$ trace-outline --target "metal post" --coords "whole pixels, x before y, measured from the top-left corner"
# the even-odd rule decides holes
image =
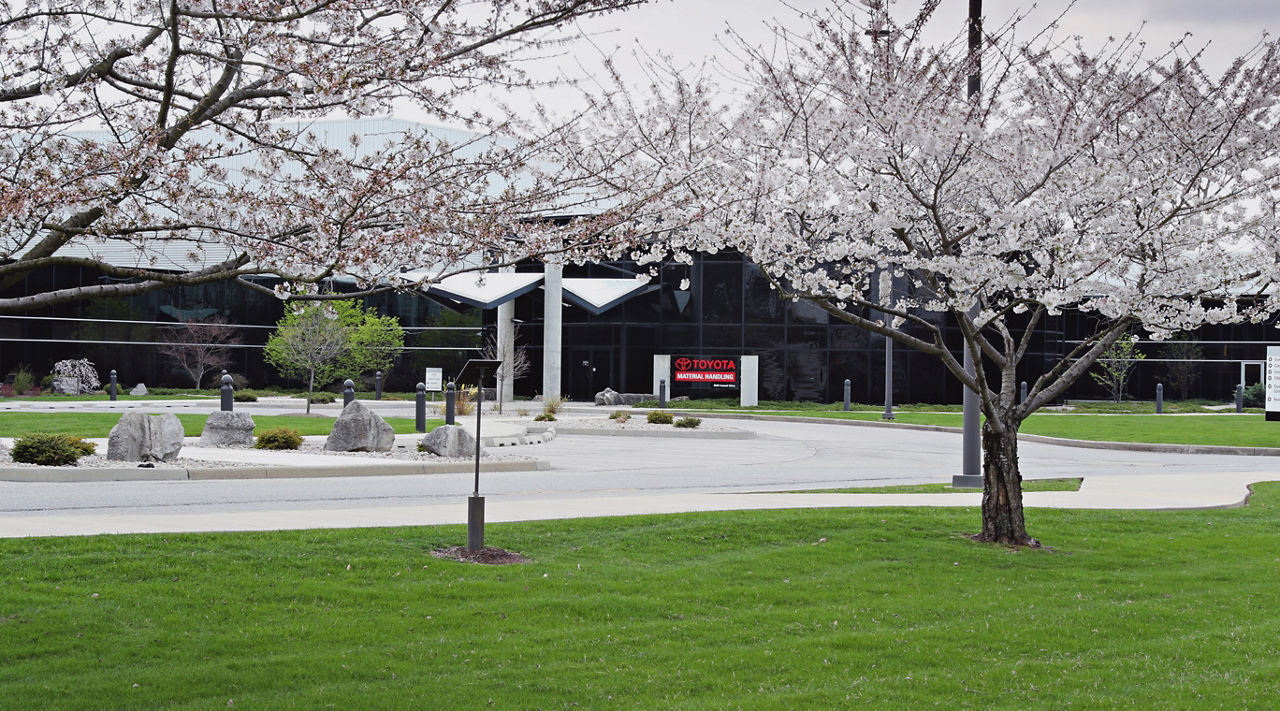
[[[352,402],[355,398],[354,382],[350,379],[346,379],[344,382],[343,399],[343,404],[344,408]]]
[[[449,382],[446,387],[445,400],[445,420],[447,425],[455,425],[455,420],[456,386],[454,382]]]
[[[1236,395],[1235,400],[1237,413],[1243,413],[1244,394],[1245,386],[1239,383],[1236,388]]]
[[[665,408],[667,405],[666,379],[662,379],[659,381],[658,404],[659,408]]]
[[[843,411],[848,412],[851,410],[851,379],[844,379],[843,398]]]
[[[980,406],[978,394],[965,387],[963,393],[962,474],[953,476],[952,483],[953,488],[984,488],[981,460]],[[963,366],[967,374],[976,374],[975,364],[967,342],[963,344],[964,350]],[[976,316],[976,308],[969,315]]]
[[[884,371],[885,405],[881,420],[895,420],[893,408],[893,339],[885,335],[885,360]],[[889,320],[886,316],[886,326]]]
[[[425,383],[419,382],[416,388],[415,411],[415,430],[420,433],[426,433],[426,400]]]
[[[381,400],[383,387],[383,375],[382,371],[376,371],[375,376],[375,400]]]
[[[118,390],[117,371],[113,368],[110,372],[109,396],[111,401],[117,401],[118,397]]]
[[[220,407],[221,411],[229,412],[233,411],[233,396],[234,390],[231,376],[223,374],[221,378],[221,400]]]
[[[1025,381],[1021,381],[1020,386],[1020,398],[1019,402],[1021,403],[1027,400],[1028,387],[1028,383]]]
[[[479,484],[481,441],[481,416],[484,399],[484,381],[485,371],[481,368],[476,398],[475,467],[473,496],[469,497],[468,506],[468,526],[467,530],[468,544],[468,549],[475,551],[484,548],[484,498],[479,495]]]
[[[1163,392],[1163,384],[1157,382],[1156,387],[1156,414],[1163,414],[1164,405]]]

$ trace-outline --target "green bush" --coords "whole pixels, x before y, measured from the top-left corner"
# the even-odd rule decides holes
[[[13,461],[48,466],[60,466],[75,465],[79,458],[94,452],[96,448],[93,443],[85,441],[81,438],[65,434],[29,433],[15,440],[11,453]]]
[[[659,410],[648,412],[647,418],[647,422],[651,424],[672,424],[674,419],[671,413]]]
[[[35,387],[37,382],[31,370],[25,365],[22,365],[16,370],[13,385],[14,392],[19,395],[23,395],[28,393]]]
[[[534,421],[547,422],[553,422],[557,420],[554,415],[545,412],[534,417]]]
[[[287,427],[279,427],[263,431],[258,435],[254,447],[258,449],[281,450],[295,450],[299,448],[302,442],[302,438],[298,430]]]
[[[691,417],[683,417],[674,421],[673,426],[679,428],[684,428],[693,429],[698,427],[702,422],[701,418]]]
[[[1260,408],[1265,406],[1265,386],[1263,382],[1259,382],[1245,388],[1243,402],[1245,407]],[[1231,397],[1232,401],[1234,401],[1235,394],[1233,390]]]
[[[310,402],[313,404],[330,404],[336,401],[337,397],[335,394],[327,392],[316,392],[311,395]]]
[[[238,391],[233,394],[233,400],[236,402],[256,402],[258,398],[257,394],[252,391]]]

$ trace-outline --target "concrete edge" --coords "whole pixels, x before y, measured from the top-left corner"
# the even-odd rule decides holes
[[[1280,456],[1280,448],[1153,443],[1139,443],[1067,439],[1019,432],[1018,440],[1079,448],[1189,454],[1215,454],[1245,456]],[[759,415],[744,413],[727,413],[723,414],[700,414],[701,417],[712,419],[725,419],[792,422],[815,424],[833,424],[842,426],[883,427],[925,431],[947,432],[961,434],[962,428],[936,425],[913,424],[871,420],[846,420],[830,418],[777,415]]]
[[[152,481],[301,478],[333,477],[419,475],[469,473],[475,470],[474,462],[399,462],[373,463],[365,462],[346,465],[247,467],[135,468],[118,467],[98,468],[50,467],[46,468],[0,467],[0,481],[35,483],[76,483],[118,481]],[[481,460],[480,472],[546,471],[552,467],[547,460],[530,458],[524,460],[490,461]]]
[[[751,431],[704,431],[676,429],[669,430],[612,430],[604,429],[563,427],[556,430],[560,434],[599,436],[631,437],[670,438],[710,439],[731,440],[753,439],[758,435]]]

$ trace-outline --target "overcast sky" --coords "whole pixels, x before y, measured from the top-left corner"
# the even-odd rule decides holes
[[[586,36],[571,52],[533,66],[531,74],[545,78],[564,72],[582,79],[598,72],[601,53],[614,53],[627,74],[638,74],[628,58],[638,49],[671,55],[678,65],[700,65],[709,60],[730,61],[718,42],[729,24],[753,44],[767,44],[771,35],[766,24],[773,20],[799,28],[792,6],[806,11],[830,4],[821,0],[657,0],[645,6],[583,23],[572,29]],[[1079,34],[1090,44],[1138,30],[1152,52],[1190,33],[1189,45],[1196,48],[1206,45],[1205,64],[1212,71],[1222,71],[1236,55],[1256,44],[1269,31],[1280,31],[1280,0],[1079,0],[1062,21],[1060,36]],[[1018,12],[1030,12],[1026,27],[1039,29],[1062,12],[1068,3],[1058,0],[1048,0],[1032,10],[1033,3],[1016,0],[985,0],[983,9],[990,29]],[[931,26],[934,42],[945,42],[964,30],[968,0],[945,0]],[[913,0],[894,2],[894,15],[905,20],[919,7]],[[542,92],[543,97],[556,97],[555,103],[576,102],[568,92]]]

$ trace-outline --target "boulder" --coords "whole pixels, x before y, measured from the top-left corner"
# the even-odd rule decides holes
[[[421,443],[421,448],[437,456],[458,458],[465,457],[473,457],[476,450],[475,438],[461,426],[453,425],[445,425],[436,428],[422,438]]]
[[[53,394],[73,395],[77,395],[81,394],[80,381],[78,378],[63,376],[54,376],[51,386]]]
[[[357,399],[344,407],[326,441],[324,449],[328,451],[337,451],[386,452],[391,451],[394,441],[394,430],[381,417],[367,408]]]
[[[129,395],[134,396],[145,396],[147,393],[147,389],[144,383],[139,383],[130,390]]]
[[[149,416],[139,411],[130,410],[124,413],[109,434],[107,460],[154,462],[169,462],[177,458],[183,444],[184,430],[176,414],[168,414]]]
[[[200,446],[252,446],[254,439],[253,433],[255,424],[250,414],[246,412],[215,411],[209,415],[199,441]]]
[[[622,403],[621,395],[607,386],[604,390],[596,394],[594,398],[594,404],[598,406],[616,406]]]

